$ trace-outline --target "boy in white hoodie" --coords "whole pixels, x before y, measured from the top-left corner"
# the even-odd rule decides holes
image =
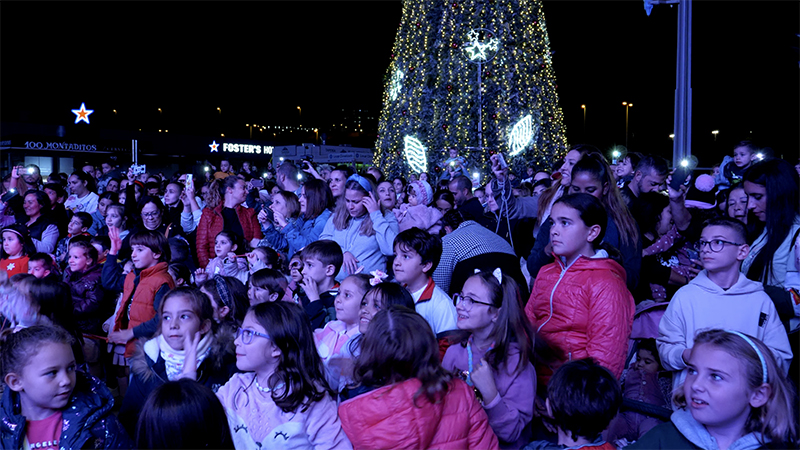
[[[697,332],[704,329],[715,328],[741,332],[757,338],[766,344],[772,351],[781,367],[787,372],[792,356],[786,331],[769,296],[765,293],[762,284],[748,279],[740,270],[741,263],[749,254],[749,247],[746,243],[746,227],[741,221],[731,218],[718,218],[707,222],[702,232],[698,248],[704,268],[693,281],[676,292],[659,324],[658,350],[664,369],[681,372],[673,374],[673,389],[679,387],[685,378],[687,362]]]

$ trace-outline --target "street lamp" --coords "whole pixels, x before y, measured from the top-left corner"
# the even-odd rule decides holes
[[[711,132],[714,137],[714,141],[716,142],[717,138],[718,133],[719,135],[719,130],[714,130]]]
[[[586,115],[587,109],[585,104],[583,104],[582,103],[581,108],[583,111],[583,120],[584,136],[586,132]]]
[[[669,137],[671,140],[674,140],[675,135],[674,134],[670,134]]]
[[[629,108],[632,107],[632,103],[624,102],[622,102],[622,105],[626,107],[626,116],[625,123],[626,137],[625,135],[626,148],[628,147],[628,143],[629,117]]]
[[[216,108],[219,113],[220,115],[221,113],[221,109],[222,108],[218,107]]]
[[[299,116],[303,115],[302,114],[302,110],[300,106],[297,106],[296,108],[299,112]]]
[[[317,142],[318,138],[318,128],[314,128],[314,130],[313,130],[315,134],[315,143]]]

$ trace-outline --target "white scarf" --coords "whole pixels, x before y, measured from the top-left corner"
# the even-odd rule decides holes
[[[161,334],[156,339],[152,339],[145,344],[145,351],[148,356],[155,361],[159,354],[165,361],[165,366],[168,379],[171,381],[178,379],[183,370],[185,355],[185,350],[174,350],[166,341]],[[197,350],[197,367],[199,367],[203,360],[209,355],[212,341],[212,333],[210,332],[201,338]]]

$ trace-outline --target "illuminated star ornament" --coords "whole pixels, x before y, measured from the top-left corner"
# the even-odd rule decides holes
[[[427,172],[427,162],[426,149],[418,139],[410,136],[405,136],[404,138],[406,159],[412,171],[416,173]]]
[[[210,152],[218,152],[218,148],[219,144],[216,143],[215,140],[208,146],[211,148]]]
[[[468,58],[473,62],[484,62],[489,60],[494,56],[493,52],[490,56],[488,51],[497,52],[499,45],[499,40],[493,36],[488,38],[485,37],[492,34],[486,30],[472,30],[468,33],[467,42],[462,46],[467,53]],[[481,34],[483,34],[485,38],[481,39]]]
[[[92,110],[87,110],[84,103],[82,103],[80,109],[74,110],[70,110],[76,115],[75,124],[83,121],[89,124],[89,120],[88,116],[94,111]]]
[[[509,133],[509,145],[510,149],[509,156],[514,156],[520,153],[530,143],[533,138],[534,133],[532,116],[529,114],[521,119],[514,125]]]

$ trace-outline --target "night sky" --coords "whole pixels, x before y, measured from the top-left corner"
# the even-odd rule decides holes
[[[49,3],[1,2],[0,7],[0,112],[2,121],[68,126],[75,120],[71,111],[85,101],[93,126],[154,131],[161,127],[175,134],[247,136],[245,124],[318,126],[323,132],[341,117],[341,110],[365,109],[379,116],[384,78],[401,14],[400,1],[373,2],[309,2]],[[588,141],[605,150],[625,142],[625,101],[631,103],[629,149],[656,153],[671,159],[677,25],[677,7],[656,6],[648,18],[640,1],[546,1],[544,6],[561,103],[571,144]],[[729,2],[695,1],[693,45],[694,152],[705,167],[715,163],[739,140],[748,137],[793,161],[800,148],[800,77],[798,47],[800,3],[787,1]],[[586,129],[584,133],[582,103],[587,105]],[[710,131],[720,130],[716,144]]]

